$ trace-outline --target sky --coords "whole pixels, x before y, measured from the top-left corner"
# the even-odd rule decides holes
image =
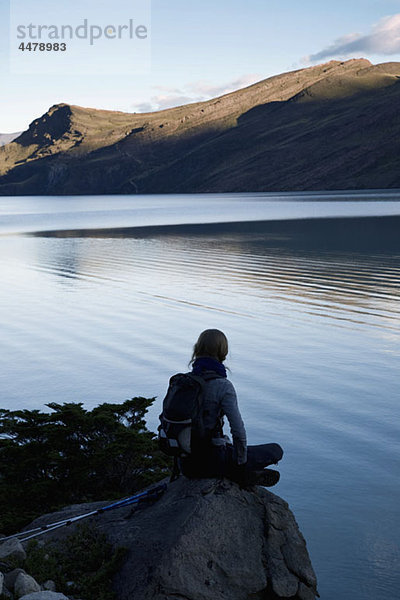
[[[303,68],[331,60],[364,57],[375,63],[400,61],[400,0],[338,0],[333,1],[263,0],[115,0],[108,2],[93,0],[70,0],[64,3],[47,0],[0,0],[0,134],[25,130],[33,120],[46,112],[50,106],[63,102],[82,106],[129,112],[144,112],[211,98],[283,72]],[[147,40],[96,40],[91,47],[88,41],[69,40],[66,53],[20,53],[16,31],[16,23],[52,24],[58,21],[76,26],[86,19],[92,24],[116,26],[131,21],[147,27]],[[21,60],[26,60],[21,73]]]

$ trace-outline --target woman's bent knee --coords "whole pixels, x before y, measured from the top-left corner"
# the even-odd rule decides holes
[[[282,448],[279,444],[275,443],[271,444],[271,445],[273,448],[275,457],[277,462],[281,460],[283,456],[284,452]]]

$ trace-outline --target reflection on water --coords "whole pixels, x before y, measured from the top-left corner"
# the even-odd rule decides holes
[[[126,227],[161,226],[175,224],[236,222],[284,219],[300,219],[318,217],[344,217],[398,215],[399,190],[371,190],[363,192],[351,191],[294,193],[208,194],[93,196],[64,196],[4,197],[0,199],[0,234],[45,231],[56,231],[68,229],[89,229]]]
[[[119,402],[133,395],[158,396],[158,402],[149,415],[149,425],[155,429],[161,400],[170,374],[186,368],[194,340],[202,329],[215,326],[226,331],[232,345],[229,363],[251,442],[278,441],[285,447],[281,482],[276,491],[290,501],[307,539],[320,582],[320,590],[323,600],[371,600],[396,597],[400,584],[398,568],[398,524],[399,468],[398,371],[400,348],[399,294],[400,266],[399,219],[386,219],[284,222],[118,232],[0,238],[1,305],[0,373],[3,407],[38,407],[49,401]]]
[[[233,228],[217,226],[212,233],[209,226],[194,235],[158,232],[154,236],[144,233],[91,232],[87,235],[76,232],[73,237],[68,233],[52,235],[38,247],[37,263],[31,267],[70,280],[90,281],[110,285],[124,284],[141,295],[173,303],[182,303],[254,318],[271,311],[279,315],[278,302],[283,311],[290,304],[292,318],[297,319],[312,315],[355,324],[363,324],[398,331],[399,269],[398,255],[394,252],[400,220],[393,218],[382,223],[382,232],[376,237],[376,221],[372,220],[365,237],[355,234],[364,220],[354,220],[344,236],[343,221],[298,222],[290,226],[281,223],[271,229],[271,224],[254,224],[250,231],[232,232]],[[331,237],[329,243],[321,230],[327,226]],[[60,241],[56,244],[50,242],[56,237]],[[278,226],[281,230],[280,234],[275,233]],[[324,239],[325,248],[320,249]]]

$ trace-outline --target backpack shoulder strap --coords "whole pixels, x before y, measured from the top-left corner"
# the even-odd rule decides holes
[[[200,375],[196,375],[191,372],[186,373],[186,376],[187,375],[196,381],[197,381],[203,386],[206,382],[210,380],[222,378],[222,376],[213,371],[207,371]]]
[[[194,375],[194,374],[190,372],[185,374],[191,379],[195,381],[200,384],[202,388],[204,388],[206,381],[203,377],[198,375]]]

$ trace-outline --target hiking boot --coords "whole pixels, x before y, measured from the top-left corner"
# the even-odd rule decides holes
[[[267,487],[271,487],[277,484],[280,478],[280,473],[274,469],[266,469],[255,471],[251,471],[247,473],[247,485],[257,485]]]

